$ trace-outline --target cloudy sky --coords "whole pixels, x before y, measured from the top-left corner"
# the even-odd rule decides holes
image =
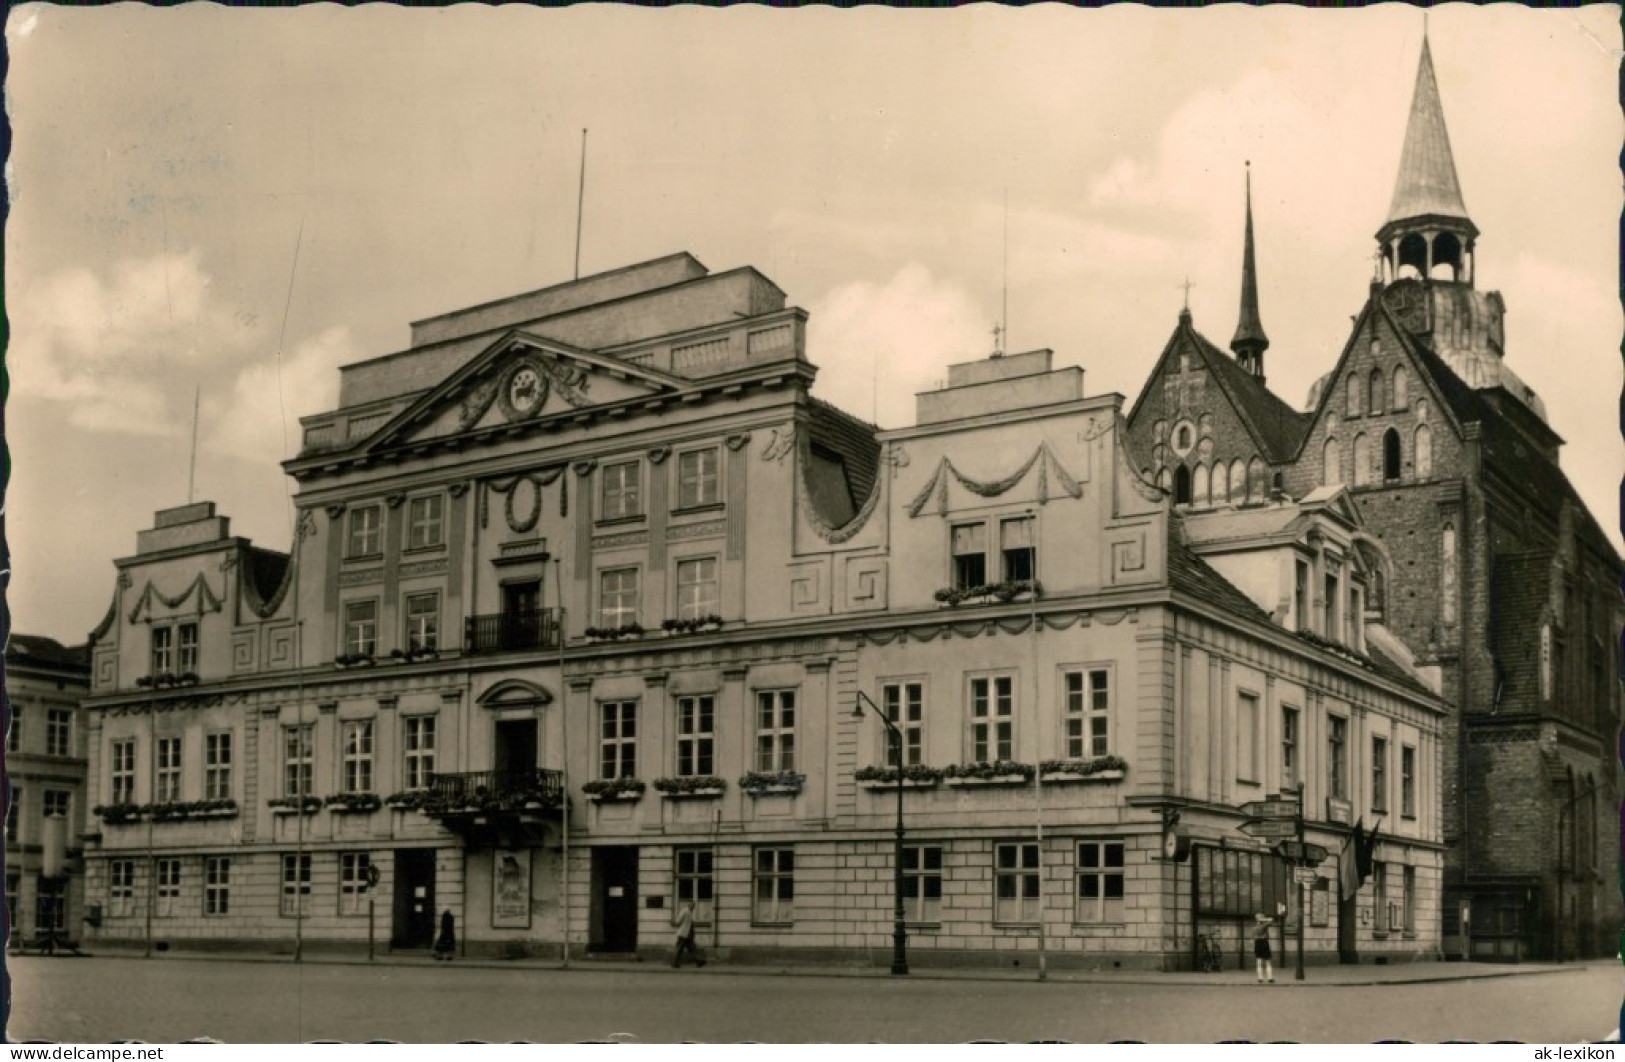
[[[888,428],[912,422],[914,392],[933,386],[949,363],[988,353],[1008,267],[1009,350],[1053,347],[1059,363],[1084,366],[1088,391],[1135,395],[1175,323],[1187,276],[1196,326],[1223,347],[1236,326],[1244,164],[1251,159],[1269,381],[1296,406],[1332,363],[1364,298],[1376,231],[1389,205],[1423,30],[1418,10],[1398,4],[1356,11],[988,8],[930,12],[730,9],[525,8],[231,10],[209,5],[67,9],[30,5],[10,13],[7,103],[14,130],[4,295],[12,327],[7,439],[13,463],[8,505],[13,626],[75,642],[100,620],[114,587],[113,557],[128,555],[155,510],[186,502],[194,388],[202,390],[196,489],[261,546],[287,547],[290,488],[278,465],[298,445],[296,418],[334,404],[339,364],[404,348],[409,321],[571,277],[581,129],[590,128],[581,269],[585,274],[687,249],[714,270],[754,264],[809,311],[819,394]],[[1607,528],[1616,528],[1621,311],[1617,299],[1619,8],[1549,11],[1449,4],[1432,11],[1430,36],[1464,198],[1481,231],[1478,286],[1505,293],[1510,364],[1543,398],[1566,445],[1564,465]]]

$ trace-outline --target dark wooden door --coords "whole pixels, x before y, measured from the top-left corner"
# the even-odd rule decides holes
[[[595,951],[632,953],[637,947],[638,892],[637,888],[638,848],[627,846],[593,848],[594,922],[592,938]]]
[[[437,914],[435,907],[435,851],[431,849],[397,849],[394,854],[395,866],[391,947],[403,949],[428,948],[433,945],[436,930]]]

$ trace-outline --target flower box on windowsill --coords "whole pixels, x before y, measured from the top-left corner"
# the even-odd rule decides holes
[[[1035,772],[1033,765],[1009,760],[971,762],[951,765],[943,770],[944,783],[953,787],[1018,786],[1032,782]]]
[[[1030,784],[1030,778],[1017,774],[1008,774],[985,777],[953,777],[943,779],[946,785],[956,788],[1016,786]]]
[[[653,786],[664,798],[671,799],[702,798],[714,798],[722,796],[726,789],[726,782],[722,778],[714,776],[679,776],[654,779]]]
[[[617,779],[608,779],[589,781],[582,786],[583,793],[594,803],[606,803],[635,801],[642,798],[647,785],[639,779],[624,777]]]
[[[896,779],[888,780],[865,779],[857,781],[860,787],[867,790],[880,792],[893,791],[899,787]],[[934,789],[939,785],[940,779],[910,779],[904,778],[901,787],[906,790]]]
[[[1039,772],[1043,784],[1064,784],[1119,781],[1124,778],[1128,765],[1122,758],[1113,754],[1105,754],[1091,759],[1047,760],[1040,764]]]
[[[1041,775],[1041,780],[1045,785],[1099,783],[1120,781],[1126,776],[1122,769],[1110,769],[1087,774],[1081,774],[1070,772],[1048,772]]]
[[[595,803],[607,803],[632,802],[642,799],[643,791],[616,791],[618,792],[606,793],[588,794],[588,799]]]
[[[382,808],[382,800],[374,793],[345,793],[327,797],[323,803],[335,814],[369,814]]]
[[[267,802],[274,815],[289,815],[300,813],[311,816],[321,810],[322,801],[319,797],[309,796],[302,799],[291,797],[273,798]]]
[[[725,793],[725,787],[708,787],[683,791],[667,791],[660,793],[664,799],[694,799],[721,798]]]
[[[765,772],[753,772],[746,773],[739,781],[739,788],[751,797],[787,795],[795,795],[801,792],[805,782],[805,776],[793,771]]]

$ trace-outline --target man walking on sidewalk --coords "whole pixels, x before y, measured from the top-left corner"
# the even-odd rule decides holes
[[[675,946],[672,967],[677,969],[681,964],[685,953],[692,955],[698,967],[707,965],[695,946],[695,924],[693,902],[685,900],[681,904],[674,923],[675,935]]]

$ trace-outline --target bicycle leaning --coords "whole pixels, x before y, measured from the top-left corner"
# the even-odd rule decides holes
[[[1204,933],[1198,936],[1196,961],[1198,971],[1207,973],[1218,972],[1223,968],[1223,953],[1218,941],[1213,935]]]

